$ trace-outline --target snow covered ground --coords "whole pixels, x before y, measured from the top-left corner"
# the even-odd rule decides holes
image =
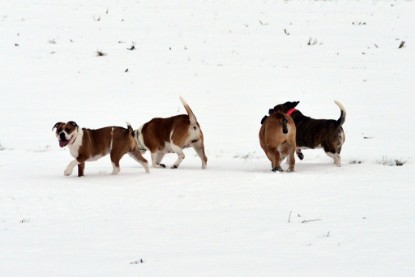
[[[415,1],[190,1],[76,0],[68,1],[32,0],[28,1],[1,1],[0,11],[0,276],[413,276],[415,272],[415,243],[414,130]],[[169,116],[185,112],[178,98],[182,95],[193,109],[204,131],[208,168],[202,171],[200,160],[191,149],[185,151],[186,157],[178,170],[154,169],[146,175],[143,168],[127,156],[121,160],[121,174],[112,177],[109,157],[86,164],[86,177],[63,177],[63,171],[72,158],[67,149],[61,149],[51,129],[56,122],[73,120],[83,127],[95,128],[132,122],[134,128],[157,116]],[[275,104],[291,100],[300,100],[299,108],[304,114],[317,118],[338,118],[339,111],[333,99],[343,103],[347,111],[342,168],[336,168],[322,150],[306,150],[304,161],[297,160],[295,173],[273,173],[258,140],[261,117]],[[176,157],[166,156],[166,164],[172,164]],[[406,163],[397,167],[395,160]],[[97,50],[106,55],[97,57]]]

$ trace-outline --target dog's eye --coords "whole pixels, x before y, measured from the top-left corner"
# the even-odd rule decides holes
[[[57,134],[58,133],[62,132],[62,128],[58,128],[57,130]]]
[[[65,132],[68,133],[70,132],[70,129],[69,128],[65,128]]]

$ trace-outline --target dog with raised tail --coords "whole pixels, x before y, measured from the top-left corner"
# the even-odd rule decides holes
[[[133,136],[133,130],[130,124],[127,123],[127,129],[122,127],[106,127],[94,130],[95,129],[80,128],[73,120],[66,123],[62,122],[57,122],[52,129],[56,129],[56,136],[59,142],[60,147],[68,146],[70,153],[75,159],[69,163],[64,172],[65,177],[71,175],[75,166],[78,166],[78,177],[84,176],[85,161],[94,161],[110,153],[113,168],[112,175],[118,174],[120,171],[119,161],[127,153],[144,167],[145,171],[149,174],[149,168],[147,160],[142,156],[137,143]]]
[[[296,129],[295,124],[291,117],[288,116],[281,112],[273,112],[267,117],[263,118],[259,134],[260,145],[271,162],[272,171],[277,171],[282,172],[281,162],[286,158],[289,165],[288,172],[294,171],[295,162],[296,136]]]
[[[292,102],[285,102],[284,104],[280,104],[269,110],[269,114],[279,111],[280,112],[286,113],[291,116],[295,123],[297,130],[296,142],[297,144],[297,156],[302,160],[304,156],[300,149],[306,149],[323,148],[326,154],[333,159],[335,166],[341,166],[341,158],[340,154],[345,140],[345,134],[342,125],[344,124],[346,117],[346,111],[343,105],[338,101],[334,101],[340,110],[340,116],[337,120],[331,119],[314,119],[304,115],[295,107],[299,104],[299,100]]]
[[[202,163],[202,169],[205,169],[207,165],[207,158],[205,154],[204,141],[204,136],[195,115],[190,107],[181,96],[180,99],[187,113],[166,118],[154,118],[140,127],[140,128],[134,131],[134,136],[143,154],[147,150],[151,152],[152,166],[153,168],[167,167],[161,162],[166,153],[176,153],[178,157],[172,168],[178,168],[185,157],[183,150],[192,146],[200,158]]]

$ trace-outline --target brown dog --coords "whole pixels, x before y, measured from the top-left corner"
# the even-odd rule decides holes
[[[121,127],[106,127],[94,130],[79,127],[75,122],[71,121],[65,123],[59,122],[54,125],[53,129],[56,129],[56,137],[58,138],[60,147],[64,147],[68,145],[71,154],[75,159],[69,163],[64,173],[65,177],[71,175],[75,166],[78,166],[78,177],[84,176],[85,161],[94,161],[110,153],[113,169],[112,175],[118,174],[120,170],[119,162],[123,155],[127,153],[144,167],[146,172],[149,172],[148,162],[143,157],[133,136],[133,128],[128,123],[128,129]]]
[[[187,115],[183,114],[167,118],[154,118],[142,126],[137,130],[134,131],[134,136],[140,146],[140,148],[144,153],[147,149],[151,152],[152,164],[153,167],[166,167],[161,162],[165,154],[174,152],[178,155],[178,159],[171,168],[177,168],[185,157],[183,149],[190,147],[193,147],[200,158],[202,162],[202,168],[205,169],[207,165],[207,158],[204,149],[204,139],[203,134],[194,114],[188,104],[181,98],[180,99],[187,112]]]
[[[288,102],[278,105],[268,111],[271,113],[278,111],[289,114],[294,120],[297,130],[297,134],[296,141],[298,149],[297,150],[297,154],[301,160],[303,156],[300,148],[309,148],[313,149],[322,147],[327,155],[333,159],[336,166],[341,166],[341,158],[340,153],[345,139],[345,135],[342,126],[345,121],[346,115],[345,109],[341,103],[337,101],[334,101],[336,105],[340,108],[341,113],[339,118],[337,120],[327,119],[316,119],[303,115],[300,111],[295,109],[299,102],[299,101],[294,102]]]
[[[287,116],[283,113],[279,112],[275,112],[270,114],[267,118],[264,118],[260,129],[259,136],[260,144],[262,148],[271,162],[272,167],[272,171],[283,171],[280,165],[282,160],[288,157],[288,162],[289,166],[288,171],[294,171],[295,159],[294,154],[296,147],[296,128],[294,122],[291,117]]]

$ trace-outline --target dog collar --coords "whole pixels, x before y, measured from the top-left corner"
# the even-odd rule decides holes
[[[288,116],[292,116],[291,115],[296,109],[295,108],[291,108],[287,113]]]

